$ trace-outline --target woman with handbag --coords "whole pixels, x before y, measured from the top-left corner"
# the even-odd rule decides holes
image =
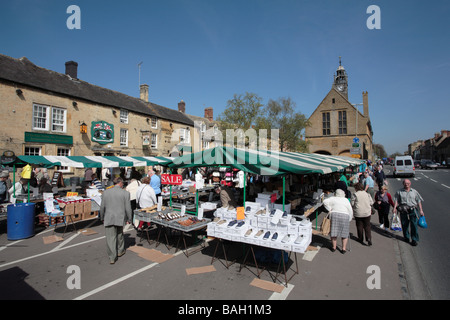
[[[333,253],[336,249],[338,237],[342,238],[342,248],[341,252],[342,254],[346,253],[346,247],[348,242],[349,232],[349,224],[353,217],[353,210],[348,200],[344,191],[338,188],[335,192],[335,196],[328,198],[323,201],[323,206],[330,212],[331,218],[331,238],[332,246],[331,250]]]
[[[363,243],[364,239],[364,234],[369,246],[373,245],[372,244],[371,231],[371,226],[370,221],[372,213],[372,206],[374,202],[370,194],[364,190],[364,186],[360,183],[355,185],[355,194],[353,194],[351,201],[356,222],[356,225],[359,242]]]
[[[380,228],[382,229],[389,230],[389,218],[390,206],[394,207],[394,203],[391,196],[387,191],[387,186],[383,185],[380,190],[376,193],[375,197],[375,201],[374,208],[377,209],[379,218]]]

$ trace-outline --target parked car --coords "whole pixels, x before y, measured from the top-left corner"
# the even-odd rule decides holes
[[[415,168],[419,168],[420,166],[420,161],[416,160],[414,160],[414,166]]]
[[[436,163],[430,160],[427,160],[421,163],[421,167],[425,169],[433,169],[437,170],[438,166]]]

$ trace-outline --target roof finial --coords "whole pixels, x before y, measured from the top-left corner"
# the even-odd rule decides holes
[[[339,64],[341,67],[341,56],[339,56]]]

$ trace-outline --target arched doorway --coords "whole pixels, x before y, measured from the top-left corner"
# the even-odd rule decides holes
[[[323,150],[319,150],[314,152],[316,154],[328,155],[331,155],[331,153],[327,151]]]

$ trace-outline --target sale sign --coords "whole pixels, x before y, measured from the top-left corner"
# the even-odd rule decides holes
[[[182,183],[182,175],[174,174],[162,174],[161,177],[161,184],[176,185],[181,185]]]

